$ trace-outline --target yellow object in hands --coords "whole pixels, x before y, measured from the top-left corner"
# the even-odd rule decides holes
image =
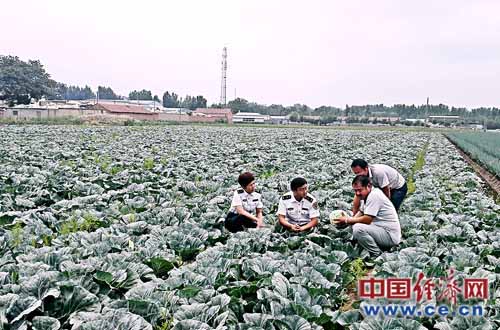
[[[335,225],[337,224],[335,221],[342,217],[348,216],[347,212],[346,212],[342,210],[335,210],[331,212],[329,216],[330,223]]]

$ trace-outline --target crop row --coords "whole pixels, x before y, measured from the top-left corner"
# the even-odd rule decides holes
[[[448,137],[476,161],[477,161],[486,167],[490,171],[500,177],[500,132],[454,132],[447,134]]]
[[[404,239],[399,249],[378,259],[374,273],[378,276],[414,276],[419,269],[431,275],[443,274],[453,264],[461,275],[486,274],[497,286],[498,230],[495,224],[500,210],[482,191],[482,184],[442,136],[424,133],[337,131],[332,130],[180,127],[129,128],[31,127],[2,128],[0,135],[8,143],[0,146],[0,284],[0,321],[14,329],[119,329],[314,329],[348,327],[416,328],[437,324],[438,320],[392,320],[388,327],[382,321],[363,319],[357,303],[347,312],[353,286],[361,273],[363,253],[351,243],[349,230],[339,231],[328,223],[326,215],[333,209],[348,208],[352,198],[350,160],[361,156],[370,161],[386,163],[414,176],[416,189],[403,205],[401,217]],[[320,229],[315,233],[303,236],[291,236],[276,229],[275,213],[279,196],[287,191],[289,180],[298,175],[306,176],[318,201],[322,214]],[[227,211],[238,173],[245,170],[256,172],[259,189],[263,196],[266,228],[231,235],[223,230],[221,220]],[[498,313],[491,304],[488,316],[477,326],[491,326],[498,322]],[[413,171],[417,156],[426,145],[424,168]],[[495,285],[493,304],[500,297]],[[471,329],[460,324],[457,329]]]

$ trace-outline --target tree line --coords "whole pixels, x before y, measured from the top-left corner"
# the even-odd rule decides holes
[[[484,107],[469,109],[462,107],[450,107],[444,104],[414,105],[397,104],[389,106],[383,104],[367,105],[347,105],[343,108],[328,106],[322,106],[315,108],[302,104],[295,104],[291,106],[285,106],[277,104],[268,105],[264,105],[248,101],[242,98],[236,98],[235,100],[229,101],[226,107],[231,109],[233,113],[242,112],[254,112],[266,115],[279,116],[287,116],[293,121],[299,121],[323,124],[329,123],[344,119],[348,122],[355,123],[375,122],[384,123],[389,123],[388,117],[398,117],[401,122],[411,119],[424,119],[430,116],[439,116],[443,115],[452,116],[459,116],[465,121],[487,122],[491,124],[496,123],[500,124],[500,109],[495,107]],[[211,107],[225,107],[219,104],[215,104]]]
[[[230,108],[234,113],[241,112],[254,112],[266,115],[283,116],[288,116],[295,121],[307,121],[315,123],[324,124],[336,121],[341,117],[347,117],[350,122],[362,122],[374,117],[399,117],[401,121],[408,119],[423,119],[431,115],[454,115],[469,120],[484,121],[500,123],[500,108],[483,107],[472,109],[467,109],[463,107],[450,107],[444,104],[434,105],[413,105],[397,104],[389,106],[383,104],[367,105],[347,105],[343,108],[328,106],[313,108],[303,104],[295,104],[291,106],[285,106],[278,104],[264,105],[241,98],[237,98],[229,101],[227,105],[213,104],[212,107],[219,108]],[[126,99],[126,97],[116,94],[111,87],[103,86],[98,86],[97,94],[88,86],[83,87],[68,85],[54,81],[46,71],[40,61],[34,60],[22,61],[16,56],[6,56],[0,55],[0,100],[8,100],[9,105],[22,104],[29,104],[33,98],[37,100],[42,98],[62,100],[83,100],[95,98],[113,100]],[[194,109],[207,107],[207,99],[201,95],[180,97],[176,92],[165,91],[161,100],[149,90],[144,89],[131,91],[127,98],[131,100],[155,100],[167,108],[183,108]]]
[[[105,86],[98,86],[96,93],[87,85],[83,87],[70,85],[52,80],[39,60],[34,60],[22,61],[16,56],[8,56],[0,55],[0,99],[8,102],[11,107],[17,104],[29,104],[32,99],[38,100],[44,97],[47,99],[58,100],[86,100],[90,99],[115,100],[120,100],[127,98],[118,94],[111,87]],[[202,95],[194,96],[187,95],[183,98],[174,93],[166,91],[163,95],[163,100],[161,100],[149,90],[144,89],[131,91],[128,96],[128,100],[149,100],[158,102],[165,107],[172,108],[185,108],[194,109],[207,107],[207,101]]]
[[[468,109],[464,107],[450,107],[444,104],[432,105],[413,105],[397,104],[389,106],[383,104],[367,105],[347,105],[343,108],[328,106],[322,106],[314,108],[301,104],[297,104],[290,106],[286,106],[274,104],[268,106],[248,101],[242,98],[238,98],[228,102],[227,107],[232,109],[233,113],[242,112],[257,112],[265,115],[284,116],[288,116],[296,114],[300,116],[341,117],[399,117],[404,120],[409,118],[418,119],[423,119],[430,115],[449,115],[460,116],[464,118],[475,117],[498,118],[500,115],[500,109],[495,107],[483,107],[472,109]],[[214,104],[213,107],[223,107],[218,104]]]

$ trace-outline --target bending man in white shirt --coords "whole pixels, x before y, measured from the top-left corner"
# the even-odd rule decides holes
[[[405,180],[401,174],[395,169],[387,165],[381,164],[368,164],[364,159],[354,159],[351,165],[351,169],[355,175],[361,175],[368,176],[371,180],[373,186],[381,189],[386,196],[390,199],[397,211],[398,211],[407,193],[407,185]],[[356,214],[359,209],[360,201],[356,196],[354,196],[352,213]]]

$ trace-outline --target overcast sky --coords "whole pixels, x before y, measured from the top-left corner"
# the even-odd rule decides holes
[[[323,105],[341,106],[382,103],[389,105],[396,103],[423,104],[429,95],[431,103],[471,107],[500,105],[500,0],[421,0],[417,1],[381,0],[320,1],[226,0],[141,1],[79,0],[5,0],[0,9],[0,55],[18,55],[22,60],[39,59],[54,79],[68,84],[89,85],[95,90],[98,85],[107,85],[123,96],[133,89],[150,89],[161,98],[164,91],[174,91],[181,95],[204,95],[211,104],[220,100],[221,63],[222,47],[228,46],[228,67],[227,90],[228,100],[238,97],[264,104],[305,104],[315,107]]]

